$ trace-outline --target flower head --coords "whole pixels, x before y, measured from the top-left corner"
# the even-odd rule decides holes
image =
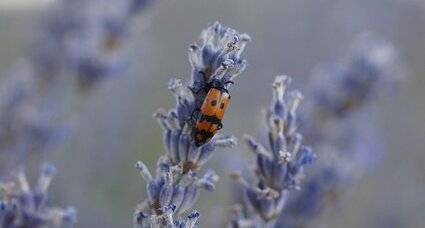
[[[201,91],[206,85],[210,81],[215,78],[220,80],[224,85],[229,86],[227,82],[232,81],[244,70],[247,64],[246,60],[241,57],[241,55],[250,39],[249,35],[244,33],[242,34],[233,29],[222,26],[220,23],[216,22],[201,32],[200,44],[194,43],[189,47],[189,58],[192,68],[192,81],[189,87],[192,91],[198,91],[202,92],[195,95],[196,100],[202,102],[204,99],[206,94]]]
[[[367,33],[361,35],[354,41],[349,55],[339,64],[331,66],[323,66],[317,69],[313,74],[313,84],[312,88],[314,101],[316,103],[316,107],[321,109],[322,115],[333,116],[343,116],[354,111],[375,100],[383,92],[387,92],[394,89],[402,74],[399,57],[395,47],[387,41],[371,33]]]
[[[207,85],[213,80],[217,80],[224,84],[227,90],[235,77],[245,68],[246,62],[240,56],[243,49],[249,38],[246,34],[240,34],[236,31],[222,26],[217,21],[201,33],[201,44],[192,44],[189,49],[189,59],[192,65],[192,81],[186,86],[180,79],[170,79],[168,88],[176,98],[177,103],[175,108],[168,111],[158,111],[154,115],[163,129],[163,138],[166,154],[159,158],[155,178],[141,161],[136,166],[147,183],[148,199],[137,206],[135,223],[139,227],[143,227],[149,224],[154,227],[162,225],[173,225],[179,227],[193,227],[200,213],[193,213],[185,220],[180,219],[190,211],[192,206],[198,198],[200,188],[209,191],[214,190],[218,177],[212,170],[207,172],[200,178],[197,173],[202,167],[213,155],[217,147],[234,147],[237,143],[236,137],[230,136],[216,135],[211,141],[198,146],[193,137],[195,125],[194,112],[199,109],[206,96]]]
[[[33,187],[30,186],[28,182],[25,174],[21,168],[15,173],[14,180],[0,184],[0,191],[2,195],[0,206],[0,217],[1,227],[9,228],[16,227],[61,227],[66,224],[72,224],[76,222],[76,211],[72,206],[65,209],[54,207],[50,207],[47,205],[48,199],[48,193],[47,191],[51,181],[56,172],[56,168],[50,164],[45,163],[40,170],[40,175],[37,184]]]
[[[301,182],[304,176],[303,173],[304,166],[313,162],[316,158],[316,156],[309,147],[302,145],[302,135],[297,133],[298,125],[296,111],[303,95],[298,91],[286,92],[287,88],[291,82],[291,78],[284,76],[277,76],[273,84],[273,97],[272,102],[269,108],[266,112],[266,121],[268,129],[268,139],[267,146],[262,145],[249,136],[245,136],[245,141],[248,148],[253,152],[256,157],[256,161],[254,169],[254,180],[249,182],[243,179],[239,173],[232,173],[231,177],[241,184],[245,193],[245,200],[244,204],[246,208],[243,213],[238,212],[233,221],[234,227],[240,227],[246,223],[256,227],[260,227],[274,224],[284,208],[290,190],[300,189]]]
[[[374,159],[382,151],[373,151],[380,146],[372,146],[381,143],[371,133],[365,134],[365,131],[370,132],[372,115],[371,109],[381,94],[395,88],[402,72],[397,52],[394,46],[381,38],[371,34],[364,34],[355,40],[348,56],[345,60],[332,68],[324,68],[320,71],[313,72],[314,80],[312,86],[311,103],[304,115],[301,131],[307,140],[315,149],[321,158],[313,168],[312,174],[304,180],[305,186],[301,191],[289,200],[286,210],[279,220],[279,225],[293,227],[306,226],[310,223],[314,223],[321,213],[327,209],[331,208],[358,177],[367,170],[367,164],[371,164],[370,160]],[[364,130],[365,117],[367,117],[368,128]],[[362,112],[368,112],[367,116],[361,116]]]

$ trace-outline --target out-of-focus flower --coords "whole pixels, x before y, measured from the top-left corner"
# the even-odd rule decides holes
[[[300,189],[301,182],[304,177],[303,170],[305,165],[312,163],[316,158],[310,147],[302,145],[302,135],[297,132],[299,125],[297,118],[296,111],[303,97],[299,91],[293,91],[287,94],[286,90],[292,79],[286,76],[277,76],[273,84],[273,99],[271,105],[266,114],[266,122],[268,129],[268,141],[265,147],[248,135],[245,139],[247,146],[256,155],[256,161],[254,169],[254,179],[247,181],[238,173],[232,173],[231,177],[241,184],[245,195],[242,207],[235,207],[233,222],[229,225],[232,227],[273,227],[285,206],[289,191],[296,189]]]
[[[80,85],[84,87],[91,87],[106,78],[113,75],[119,75],[124,71],[126,63],[124,47],[131,37],[131,29],[136,22],[135,17],[154,1],[150,0],[126,0],[122,1],[102,0],[61,0],[55,5],[47,15],[44,22],[43,34],[40,34],[33,47],[37,52],[42,54],[44,58],[40,58],[45,64],[52,65],[57,62],[58,54],[64,55],[64,65],[68,67],[72,74],[76,76]],[[56,52],[61,50],[61,54]],[[48,40],[52,42],[45,42]]]
[[[402,70],[396,49],[388,42],[374,35],[368,33],[356,39],[349,55],[342,63],[333,67],[329,67],[313,72],[314,80],[312,84],[309,105],[303,117],[301,130],[306,139],[321,158],[313,168],[312,173],[306,178],[304,188],[288,201],[288,206],[279,221],[279,226],[286,227],[302,227],[315,226],[322,221],[316,221],[323,211],[327,211],[333,207],[344,192],[349,189],[352,183],[368,169],[367,165],[374,164],[370,160],[375,160],[383,151],[374,151],[382,148],[380,140],[371,134],[365,133],[373,131],[371,124],[363,124],[372,122],[373,105],[377,102],[380,95],[393,90],[401,77]]]
[[[233,147],[237,144],[236,137],[217,135],[209,142],[200,146],[196,146],[193,136],[194,127],[196,120],[192,119],[194,111],[199,108],[206,95],[203,89],[213,79],[221,81],[228,88],[230,83],[225,82],[232,81],[244,68],[247,62],[239,57],[249,39],[247,34],[240,34],[236,31],[222,26],[217,21],[201,33],[201,43],[191,45],[189,49],[189,58],[193,68],[192,73],[192,82],[186,86],[178,79],[171,79],[167,88],[175,95],[177,102],[176,108],[168,112],[160,111],[154,114],[164,131],[163,136],[166,154],[158,159],[156,177],[152,177],[151,173],[142,162],[138,162],[136,166],[147,183],[148,199],[137,206],[135,216],[135,223],[137,227],[144,227],[148,226],[157,227],[164,225],[183,227],[193,227],[200,213],[192,213],[186,222],[181,219],[191,208],[198,197],[200,189],[213,190],[218,177],[213,171],[206,172],[203,177],[199,178],[196,173],[214,154],[216,147]]]
[[[38,77],[37,72],[28,61],[22,61],[17,66],[17,70],[14,70],[3,86],[0,97],[0,155],[10,163],[13,156],[19,157],[26,153],[41,152],[61,141],[67,135],[67,129],[65,125],[59,121],[58,115],[60,107],[58,98],[53,95],[51,88],[47,87],[43,78]],[[5,168],[4,163],[0,167]]]
[[[62,123],[63,115],[66,111],[66,100],[70,92],[74,90],[72,82],[78,81],[80,85],[87,89],[92,87],[108,76],[121,74],[125,61],[123,47],[128,40],[131,27],[136,22],[135,17],[147,6],[154,1],[148,0],[129,0],[123,1],[99,0],[60,0],[52,4],[43,15],[38,26],[34,26],[31,34],[32,38],[29,48],[28,57],[18,63],[7,78],[2,81],[0,104],[0,155],[7,157],[8,163],[13,166],[11,159],[20,160],[23,154],[46,151],[50,146],[55,145],[69,132],[69,128]],[[75,76],[77,80],[68,80],[68,76]],[[1,169],[6,169],[6,164],[0,164]]]
[[[370,103],[373,103],[381,95],[394,90],[401,77],[402,72],[400,67],[398,54],[395,48],[392,44],[376,35],[369,33],[365,33],[360,36],[354,41],[349,54],[342,62],[338,64],[318,67],[316,71],[312,74],[313,80],[311,88],[314,105],[321,113],[320,117],[327,116],[330,118],[341,118],[347,114],[352,113]]]
[[[0,221],[1,227],[7,228],[26,227],[61,227],[67,224],[72,224],[76,222],[76,210],[72,207],[70,207],[63,209],[56,207],[51,207],[47,205],[48,201],[48,193],[47,191],[51,181],[56,172],[56,168],[48,163],[41,166],[40,175],[37,183],[34,187],[30,187],[25,174],[22,168],[16,171],[13,181],[0,183],[1,200],[0,205]]]

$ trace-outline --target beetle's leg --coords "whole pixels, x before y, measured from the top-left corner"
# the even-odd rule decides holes
[[[188,87],[191,91],[193,93],[196,95],[198,95],[202,90],[207,94],[209,89],[209,85],[205,85],[207,86],[204,86],[196,90],[192,87]]]
[[[198,95],[199,92],[205,88],[200,88],[196,90],[192,87],[188,87],[191,91],[193,93],[197,95]]]
[[[229,84],[235,85],[234,84],[234,82],[230,80],[226,82],[225,81],[224,85]]]
[[[195,108],[197,109],[194,109],[189,119],[188,120],[188,121],[193,120],[194,114],[197,113],[195,112],[200,113],[201,109],[200,111],[200,108]]]

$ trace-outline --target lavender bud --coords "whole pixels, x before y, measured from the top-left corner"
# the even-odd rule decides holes
[[[197,210],[193,211],[190,215],[189,213],[188,218],[186,225],[187,228],[194,228],[200,216],[200,214]]]
[[[138,161],[135,166],[138,170],[139,169],[140,174],[145,181],[148,182],[151,180],[152,180],[152,176],[149,170],[143,162],[139,161]]]

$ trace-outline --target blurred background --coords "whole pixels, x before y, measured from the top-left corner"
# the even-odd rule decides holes
[[[239,138],[245,133],[260,136],[263,122],[261,109],[269,104],[271,96],[271,83],[276,74],[286,74],[293,77],[292,89],[297,88],[305,93],[311,72],[318,63],[337,62],[345,56],[354,37],[363,31],[373,31],[392,42],[399,50],[408,70],[397,95],[382,99],[377,108],[378,133],[382,135],[386,150],[385,154],[352,189],[349,195],[336,212],[327,217],[327,227],[425,227],[425,96],[425,0],[358,0],[354,1],[322,0],[311,1],[301,0],[269,1],[239,0],[227,1],[173,0],[160,1],[141,13],[134,22],[130,40],[125,49],[128,69],[121,74],[106,79],[90,92],[81,91],[71,99],[64,99],[66,111],[63,115],[71,130],[67,139],[47,153],[26,155],[20,163],[26,165],[30,177],[34,180],[38,166],[43,161],[49,161],[56,165],[59,171],[51,187],[50,200],[61,206],[72,205],[78,208],[79,227],[130,227],[135,205],[146,197],[145,183],[133,166],[137,160],[142,160],[153,170],[157,159],[164,151],[162,140],[162,130],[151,114],[159,108],[173,108],[176,100],[167,89],[167,81],[173,77],[189,80],[191,67],[187,59],[187,48],[208,24],[217,20],[223,24],[249,34],[252,40],[243,55],[248,61],[248,67],[236,80],[236,86],[232,87],[232,100],[224,119],[222,134],[232,134]],[[29,43],[41,17],[52,4],[54,0],[0,0],[0,73],[2,82],[11,77],[9,73],[19,59],[27,55]],[[231,182],[227,176],[228,172],[239,168],[237,159],[250,159],[250,155],[241,144],[236,150],[219,150],[206,167],[215,169],[221,177],[215,192],[203,192],[195,207],[201,212],[200,226],[205,227],[224,227],[231,204]],[[233,158],[232,162],[223,162]]]

